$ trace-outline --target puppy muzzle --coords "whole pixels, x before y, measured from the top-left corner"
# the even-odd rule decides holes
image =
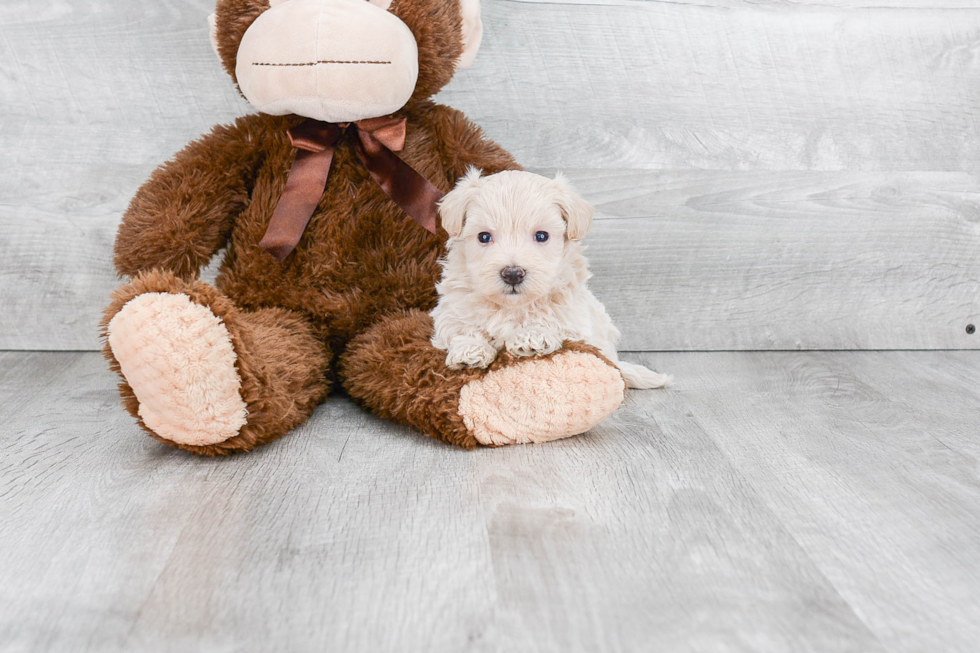
[[[516,291],[516,287],[523,283],[527,272],[522,268],[514,266],[510,266],[502,269],[500,275],[506,284]]]

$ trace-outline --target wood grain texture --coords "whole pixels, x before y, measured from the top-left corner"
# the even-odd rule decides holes
[[[210,0],[165,0],[146,5],[118,0],[61,0],[39,4],[25,0],[0,2],[0,105],[3,115],[0,138],[0,304],[4,309],[0,315],[0,348],[33,349],[95,349],[97,316],[116,280],[111,265],[111,247],[118,221],[133,194],[154,168],[195,137],[244,113],[247,105],[237,97],[208,43],[205,19],[214,6]]]
[[[789,0],[767,0],[763,3],[753,0],[558,0],[508,0],[514,2],[549,4],[603,6],[607,5],[638,6],[646,6],[651,7],[659,4],[684,5],[712,8],[741,9],[763,9],[771,11],[781,11],[789,9],[798,10],[812,8],[867,9],[899,8],[923,10],[976,9],[980,8],[980,1],[976,0]]]
[[[479,122],[528,166],[800,170],[978,170],[980,136],[973,115],[980,88],[980,61],[974,54],[980,15],[975,3],[919,2],[897,3],[697,2],[536,3],[507,0],[486,4],[487,48],[472,70],[456,79],[443,97]]]
[[[980,16],[976,2],[945,0],[721,2],[702,0],[589,3],[486,0],[484,7],[487,32],[480,58],[439,97],[466,112],[524,163],[536,169],[722,171],[717,178],[693,176],[688,196],[720,202],[685,225],[679,217],[652,249],[662,227],[598,225],[593,238],[600,289],[624,281],[641,296],[607,297],[632,349],[973,347],[960,330],[978,309],[964,299],[976,285],[972,273],[977,201],[973,180],[980,167],[980,136],[973,116],[980,97],[980,60],[975,55]],[[165,0],[146,6],[121,0],[8,1],[0,5],[0,287],[0,349],[95,349],[98,315],[116,281],[109,261],[117,222],[134,191],[155,167],[194,137],[247,111],[209,48],[205,23],[211,0]],[[893,230],[886,195],[846,206],[849,223],[841,228],[821,194],[843,203],[852,184],[867,192],[897,193],[911,212]],[[750,193],[764,177],[783,182],[783,214]],[[607,254],[641,271],[628,276],[602,262]],[[793,238],[804,234],[819,238],[811,258]],[[590,184],[587,195],[598,201],[621,190]],[[653,173],[643,182],[652,200],[664,190]],[[631,215],[655,216],[659,206],[630,204]],[[849,240],[858,230],[869,248],[864,259]],[[641,253],[617,246],[625,234],[644,245]],[[664,279],[669,279],[679,294],[662,301]],[[798,229],[772,223],[779,216],[792,216]],[[748,250],[725,252],[733,237]],[[774,232],[791,241],[786,249],[770,238]],[[745,181],[731,181],[731,172],[746,172]],[[907,230],[925,225],[926,238]],[[697,220],[718,220],[716,230]],[[947,247],[952,263],[939,259]]]
[[[975,417],[980,391],[968,380],[980,363],[978,352],[670,353],[629,357],[676,374],[672,391],[631,391],[624,408],[586,436],[549,444],[464,453],[369,417],[343,398],[332,398],[303,429],[253,454],[213,462],[173,451],[141,434],[121,408],[99,354],[0,353],[0,609],[0,647],[5,651],[113,651],[117,650],[572,651],[973,651],[980,629],[980,485]]]
[[[889,651],[971,650],[980,636],[980,604],[975,600],[980,567],[975,549],[980,526],[976,416],[980,395],[976,383],[966,384],[946,370],[952,365],[977,371],[977,355],[916,352],[842,354],[758,354],[750,357],[725,354],[653,359],[665,366],[680,362],[678,391],[686,397],[692,418],[711,436],[807,553]],[[937,619],[946,625],[928,646],[918,639],[920,633],[933,630]],[[718,397],[740,397],[733,403]]]
[[[704,350],[978,348],[980,336],[966,332],[967,324],[980,324],[980,187],[977,177],[963,173],[907,173],[825,172],[787,173],[729,172],[569,171],[568,176],[597,207],[598,217],[586,242],[595,277],[589,282],[623,332],[622,350]]]

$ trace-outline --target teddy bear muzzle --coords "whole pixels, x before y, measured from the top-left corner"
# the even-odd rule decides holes
[[[244,34],[238,51],[236,75],[242,94],[258,111],[273,115],[295,114],[328,122],[350,122],[387,115],[401,109],[411,97],[418,79],[418,47],[412,32],[400,19],[377,4],[360,0],[279,0],[256,19]]]

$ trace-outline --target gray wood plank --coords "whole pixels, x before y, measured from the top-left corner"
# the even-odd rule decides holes
[[[239,100],[210,48],[204,20],[214,3],[207,0],[168,0],[146,4],[106,0],[87,0],[44,4],[17,1],[0,3],[0,104],[3,114],[0,136],[0,304],[4,308],[0,321],[3,329],[17,329],[19,336],[0,339],[0,348],[33,349],[96,349],[97,312],[116,282],[111,266],[111,246],[118,220],[136,189],[152,171],[186,143],[220,122],[227,122],[244,113],[247,105]]]
[[[84,357],[82,354],[63,352],[56,356],[43,352],[8,352],[0,351],[0,429],[20,411],[32,409],[36,409],[33,398],[45,389],[58,382]]]
[[[140,434],[118,405],[112,378],[98,354],[0,354],[0,392],[24,389],[0,427],[0,637],[4,650],[84,651],[222,649],[387,651],[523,650],[798,651],[970,651],[977,640],[980,609],[970,598],[980,591],[980,487],[972,421],[979,394],[962,376],[980,363],[977,352],[665,353],[630,357],[676,374],[674,390],[630,393],[625,407],[588,435],[551,444],[464,453],[365,415],[344,398],[332,398],[296,433],[253,454],[209,461],[171,450]]]
[[[980,186],[975,176],[962,173],[821,173],[573,171],[568,175],[600,213],[586,241],[595,276],[590,283],[624,334],[620,347],[627,350],[927,349],[980,347],[980,335],[967,333],[967,324],[980,324]]]
[[[616,2],[608,5],[487,0],[484,8],[487,37],[476,66],[456,79],[441,97],[487,126],[488,131],[530,166],[820,169],[976,170],[977,131],[970,116],[980,91],[964,80],[977,79],[978,65],[967,53],[980,18],[976,2],[773,2],[761,7],[753,3]],[[53,161],[82,171],[94,167],[87,181],[125,182],[125,166],[136,166],[135,179],[195,135],[246,110],[218,65],[208,45],[204,20],[212,5],[208,0],[170,0],[145,7],[115,0],[89,0],[40,12],[24,2],[5,2],[0,12],[3,75],[0,96],[5,109],[2,150],[22,165],[10,171],[11,188],[35,182]]]
[[[457,78],[443,97],[469,114],[529,166],[801,170],[977,170],[978,132],[972,117],[980,87],[963,81],[980,79],[980,63],[969,54],[980,19],[976,3],[780,2],[629,2],[573,4],[504,1],[486,3],[487,49],[468,73]]]
[[[915,420],[933,424],[928,433],[931,438],[923,437],[942,458],[948,457],[949,452],[936,448],[933,439],[949,450],[963,455],[966,461],[972,461],[973,469],[980,469],[980,386],[976,379],[980,368],[974,358],[961,356],[952,352],[903,352],[874,362],[875,389],[885,398],[899,402],[905,412],[913,414]],[[854,360],[856,372],[863,372],[870,364],[859,356]],[[960,479],[969,482],[971,469],[968,463]],[[917,397],[915,403],[904,399],[910,395]],[[924,446],[916,453],[924,455],[927,451]]]
[[[811,563],[703,430],[684,416],[680,406],[655,421],[634,406],[645,399],[636,397],[631,408],[620,411],[588,436],[560,443],[554,452],[544,447],[505,451],[510,458],[529,457],[521,475],[503,474],[484,495],[499,505],[489,527],[499,603],[497,622],[502,645],[488,646],[487,650],[732,651],[883,651],[874,635]]]
[[[979,0],[767,0],[764,6],[749,0],[527,0],[508,0],[512,2],[569,5],[588,5],[592,6],[623,5],[653,6],[657,4],[687,5],[700,7],[733,9],[760,8],[771,10],[822,8],[863,9],[899,8],[924,10],[975,9],[980,8]]]
[[[676,374],[678,392],[687,400],[691,418],[700,425],[757,492],[888,651],[973,651],[980,635],[980,606],[975,599],[980,581],[980,512],[977,453],[948,444],[975,441],[978,398],[976,388],[933,387],[921,380],[933,377],[952,360],[975,369],[980,362],[976,353],[868,352],[860,353],[705,354],[641,356]],[[661,411],[671,412],[671,398],[651,394],[648,415],[659,422]],[[922,632],[933,632],[928,644],[921,639]]]
[[[334,650],[334,640],[364,645],[364,650],[458,650],[471,630],[482,626],[489,590],[480,580],[485,532],[475,514],[474,492],[455,483],[475,461],[463,453],[378,424],[343,399],[322,408],[317,421],[259,455],[219,461],[192,458],[169,450],[140,435],[119,408],[111,377],[97,354],[87,354],[82,368],[24,409],[0,433],[5,448],[0,468],[1,587],[0,636],[4,650],[146,650],[229,649]],[[387,435],[388,450],[379,456],[377,435]]]

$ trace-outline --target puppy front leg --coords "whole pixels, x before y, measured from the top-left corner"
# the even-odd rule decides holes
[[[506,339],[505,344],[507,351],[516,356],[525,357],[550,354],[560,349],[565,339],[558,330],[539,327],[532,327],[518,330]]]
[[[486,368],[496,359],[497,351],[490,343],[485,333],[460,315],[460,311],[454,309],[450,303],[440,300],[440,305],[432,312],[434,331],[431,341],[434,347],[447,351],[446,364],[450,369]]]
[[[481,336],[457,336],[450,339],[446,360],[446,365],[452,369],[477,368],[486,368],[495,360],[497,352],[487,339]]]

